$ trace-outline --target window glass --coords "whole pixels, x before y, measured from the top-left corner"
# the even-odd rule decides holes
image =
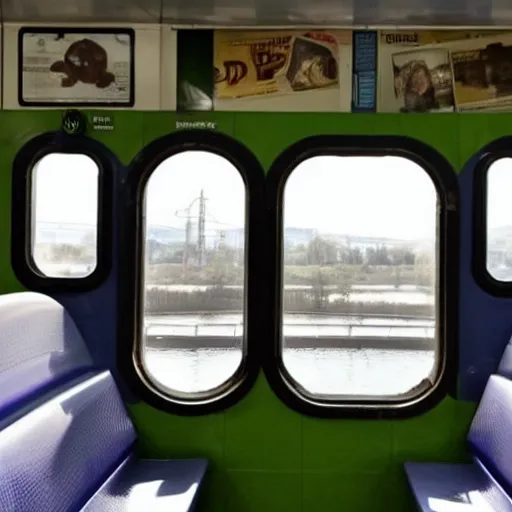
[[[504,282],[512,282],[512,212],[510,196],[512,189],[512,158],[502,158],[492,163],[487,172],[487,212],[486,216],[487,250],[486,263],[488,272],[494,279]]]
[[[401,157],[362,157],[318,156],[304,161],[297,166],[286,181],[283,198],[284,234],[282,306],[282,354],[284,367],[295,384],[308,394],[331,399],[395,399],[400,395],[411,392],[426,379],[435,380],[437,368],[436,353],[438,345],[436,338],[436,249],[437,193],[430,176],[416,163]]]
[[[233,377],[242,362],[244,350],[245,239],[246,195],[245,183],[237,168],[221,156],[206,151],[186,151],[170,157],[159,165],[150,176],[145,189],[143,293],[143,337],[140,346],[142,363],[148,376],[162,390],[169,395],[210,393]]]
[[[31,240],[31,252],[33,261],[38,271],[45,277],[58,278],[84,278],[93,273],[97,265],[98,196],[99,169],[94,160],[84,154],[68,154],[52,153],[41,158],[33,168],[31,177],[32,187],[31,197],[32,205]]]

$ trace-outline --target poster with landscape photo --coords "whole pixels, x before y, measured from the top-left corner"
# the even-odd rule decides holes
[[[461,93],[461,76],[467,73],[471,65],[466,65],[466,71],[462,71],[462,67],[458,62],[464,57],[453,55],[469,49],[484,47],[491,42],[500,41],[509,37],[509,32],[483,31],[413,31],[393,32],[381,31],[380,36],[378,74],[378,112],[450,112],[464,109],[466,104],[465,92]],[[473,69],[477,66],[473,64]]]
[[[58,29],[21,29],[19,39],[20,47],[19,102],[23,105],[49,106],[63,104],[83,105],[132,106],[134,101],[134,61],[134,30],[97,31]]]
[[[215,109],[222,110],[339,111],[349,111],[351,99],[351,31],[297,31],[286,30],[284,31],[216,31],[214,38]]]
[[[395,99],[400,102],[400,112],[454,111],[454,95],[450,54],[446,49],[421,50],[392,54]]]
[[[450,47],[454,78],[455,101],[459,111],[476,110],[494,111],[505,110],[510,110],[512,106],[512,33],[506,35],[480,39],[465,45],[457,43]]]

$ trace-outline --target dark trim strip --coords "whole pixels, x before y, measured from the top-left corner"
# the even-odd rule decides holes
[[[512,158],[512,137],[508,136],[493,141],[480,150],[478,154],[473,176],[473,207],[472,254],[472,271],[474,280],[483,290],[491,295],[499,297],[512,297],[512,282],[506,282],[495,279],[489,272],[487,268],[487,198],[488,186],[487,179],[489,170],[493,163],[503,158]]]
[[[86,107],[90,108],[95,107],[125,107],[123,108],[133,107],[135,102],[135,32],[132,28],[106,27],[69,27],[65,26],[47,27],[26,26],[20,28],[18,32],[18,100],[19,106],[66,108],[75,107]],[[130,77],[129,86],[130,88],[128,101],[112,101],[108,100],[100,101],[75,101],[71,100],[47,101],[29,101],[24,99],[23,94],[23,70],[24,66],[23,39],[25,34],[57,34],[61,35],[68,34],[82,34],[127,35],[130,39],[130,65],[129,63]]]
[[[141,398],[151,405],[161,410],[180,415],[199,415],[217,412],[235,404],[250,390],[259,372],[258,344],[263,340],[264,309],[262,297],[262,285],[265,274],[263,250],[264,242],[264,171],[255,156],[241,144],[228,136],[215,132],[199,130],[189,130],[170,134],[150,143],[133,161],[120,203],[121,235],[120,246],[125,248],[125,252],[120,251],[118,344],[117,351],[118,367],[131,388]],[[141,340],[142,318],[141,289],[144,239],[143,234],[144,228],[142,215],[143,195],[147,181],[158,165],[171,156],[186,151],[207,151],[222,156],[237,168],[245,182],[247,195],[245,263],[246,281],[245,320],[245,353],[240,368],[230,380],[207,396],[172,396],[157,388],[146,373],[139,355],[139,344]]]
[[[115,157],[100,143],[86,137],[67,136],[56,132],[50,132],[38,136],[29,141],[17,154],[13,163],[11,217],[11,264],[17,278],[26,288],[47,293],[64,292],[86,292],[98,287],[110,274],[112,263],[112,243],[113,229],[112,222],[113,170],[116,165]],[[45,276],[38,271],[31,252],[31,219],[32,215],[31,192],[32,171],[36,163],[43,157],[53,153],[82,154],[91,158],[98,167],[98,210],[96,268],[90,275],[83,278],[58,278]]]
[[[459,195],[457,176],[446,159],[432,148],[419,141],[407,137],[389,136],[335,136],[316,136],[304,139],[285,150],[273,164],[268,175],[267,206],[269,213],[269,224],[267,228],[267,239],[270,245],[268,253],[270,270],[267,280],[267,318],[273,318],[272,330],[263,357],[264,371],[273,390],[287,406],[302,414],[316,417],[335,418],[403,418],[418,415],[433,407],[448,393],[456,394],[457,366],[458,316]],[[281,349],[282,274],[283,190],[287,179],[300,162],[319,155],[359,156],[402,156],[417,163],[429,174],[438,192],[439,203],[438,214],[438,258],[439,297],[437,303],[437,337],[439,341],[439,376],[436,382],[421,393],[396,400],[336,401],[314,397],[301,390],[288,374],[283,364]]]

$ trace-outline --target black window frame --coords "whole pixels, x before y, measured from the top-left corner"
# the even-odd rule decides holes
[[[69,136],[59,132],[47,132],[28,141],[19,151],[14,160],[12,169],[11,224],[11,265],[18,280],[28,289],[48,293],[87,292],[99,287],[108,277],[112,269],[113,231],[113,173],[117,162],[107,148],[97,141],[84,136]],[[35,165],[44,157],[53,153],[66,154],[79,154],[91,158],[98,167],[98,201],[97,224],[96,267],[92,273],[84,277],[54,277],[46,276],[38,269],[33,257],[31,243],[33,206],[32,201],[32,176]]]
[[[448,394],[455,396],[457,381],[458,310],[459,278],[458,266],[459,256],[459,188],[457,176],[452,166],[438,151],[418,140],[402,136],[319,135],[303,139],[292,145],[279,155],[271,167],[267,179],[267,193],[269,256],[269,281],[274,283],[266,299],[269,305],[268,314],[273,317],[272,333],[262,356],[264,372],[272,389],[287,406],[304,415],[325,418],[407,418],[421,414],[432,408]],[[433,385],[418,395],[396,401],[375,399],[362,402],[314,399],[302,393],[287,374],[283,361],[281,348],[283,243],[283,195],[285,182],[295,168],[303,161],[312,157],[325,156],[397,156],[406,158],[421,166],[430,177],[438,193],[437,216],[438,220],[437,261],[438,296],[436,300],[436,334],[438,342],[436,357],[439,367],[437,379]]]
[[[512,137],[508,136],[490,142],[479,151],[474,169],[472,185],[473,208],[472,221],[472,271],[473,279],[482,290],[493,296],[505,298],[512,297],[512,282],[501,281],[493,277],[487,269],[487,241],[488,171],[495,162],[505,158],[512,158]]]
[[[257,379],[260,368],[258,347],[263,338],[264,313],[262,285],[265,274],[264,240],[265,214],[265,173],[258,160],[249,149],[228,135],[206,130],[185,130],[171,133],[153,141],[144,148],[131,163],[121,199],[119,216],[121,221],[120,247],[126,248],[126,252],[120,256],[119,269],[119,284],[117,361],[121,374],[135,394],[154,407],[168,413],[184,416],[199,416],[218,412],[233,406],[247,394]],[[188,151],[206,151],[219,155],[236,167],[246,186],[245,275],[244,335],[245,349],[240,367],[228,381],[207,398],[177,397],[163,392],[148,377],[139,357],[139,345],[142,341],[142,330],[143,317],[141,288],[143,273],[144,222],[143,218],[144,194],[149,178],[159,165],[171,156]]]

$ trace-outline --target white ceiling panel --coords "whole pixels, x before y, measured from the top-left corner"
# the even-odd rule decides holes
[[[97,23],[104,22],[158,23],[161,19],[161,0],[2,0],[3,21],[24,22],[41,22],[45,23],[54,22],[58,23],[73,22],[93,22]]]
[[[249,27],[272,26],[322,25],[331,27],[342,26],[487,26],[512,26],[512,0],[271,0],[1,0],[2,13],[4,21],[29,22],[96,22],[171,23],[179,26],[228,27],[245,26]]]

